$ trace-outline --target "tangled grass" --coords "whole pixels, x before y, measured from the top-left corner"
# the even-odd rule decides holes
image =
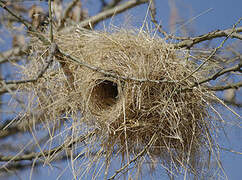
[[[84,65],[72,61],[68,58],[60,55],[55,56],[55,60],[42,77],[36,82],[23,85],[20,89],[27,92],[29,98],[28,111],[26,115],[30,120],[32,126],[40,123],[47,129],[54,125],[58,127],[67,121],[71,123],[71,137],[78,137],[89,132],[93,134],[85,139],[85,145],[81,145],[79,157],[82,164],[76,171],[78,176],[92,173],[93,179],[103,172],[106,177],[110,175],[111,166],[117,154],[121,156],[120,165],[125,163],[111,178],[113,178],[133,163],[137,173],[146,160],[154,169],[160,164],[170,175],[180,173],[188,173],[200,177],[208,162],[210,153],[213,152],[213,129],[211,125],[212,119],[209,114],[209,103],[213,94],[205,90],[202,86],[184,91],[184,87],[188,87],[204,77],[203,73],[195,72],[196,66],[194,62],[185,59],[181,50],[175,49],[173,45],[167,43],[162,39],[142,31],[137,32],[133,31],[121,30],[110,33],[106,32],[88,31],[81,30],[71,34],[55,34],[55,41],[61,51],[85,63]],[[22,71],[24,78],[30,79],[36,77],[46,63],[46,58],[48,54],[48,47],[36,39],[33,39],[31,61]],[[78,164],[78,158],[74,158],[73,162]],[[85,65],[97,68],[95,70]],[[90,169],[94,167],[95,171]]]

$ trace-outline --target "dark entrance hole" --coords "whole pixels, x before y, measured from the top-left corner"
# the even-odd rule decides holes
[[[99,80],[98,79],[97,84],[94,88],[92,94],[92,101],[96,103],[99,107],[100,108],[104,109],[115,104],[117,102],[118,98],[118,87],[117,83],[107,80]]]

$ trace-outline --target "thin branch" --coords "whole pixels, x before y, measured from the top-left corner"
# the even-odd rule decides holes
[[[225,42],[227,41],[234,31],[230,31],[232,32],[227,36],[226,37],[217,48],[214,49],[212,53],[208,56],[204,62],[200,65],[191,73],[183,79],[180,81],[183,81],[189,78],[190,77],[202,68],[203,65],[204,67],[205,63],[206,63],[215,55],[218,50],[222,48]],[[236,26],[240,21],[241,19],[234,25],[233,30],[234,30]]]
[[[88,138],[94,135],[96,131],[97,130],[90,131],[87,135],[78,137],[71,141],[67,141],[60,145],[55,148],[48,150],[47,150],[40,152],[32,152],[27,154],[14,156],[6,156],[0,155],[0,161],[5,162],[13,161],[17,162],[15,161],[31,160],[47,156],[50,156],[62,151],[67,148],[71,148],[72,146],[78,142],[82,142],[86,140]],[[3,166],[5,166],[4,164]]]
[[[229,101],[231,100],[221,99],[225,104],[237,107],[238,108],[242,108],[242,103],[238,102],[234,101],[236,100],[233,100]]]
[[[15,161],[15,162],[17,161],[30,160],[30,161],[37,158],[48,156],[50,156],[57,153],[62,151],[66,146],[65,143],[57,147],[50,150],[42,151],[44,152],[36,153],[34,152],[23,155],[15,156],[6,156],[0,155],[0,161],[5,162],[11,161]],[[73,144],[76,143],[72,141],[68,144],[68,148],[69,147]]]
[[[62,29],[63,28],[66,21],[70,12],[73,8],[78,2],[80,0],[72,0],[67,7],[64,12],[64,14],[60,22],[60,24],[58,28],[58,31]]]
[[[17,117],[9,119],[5,119],[3,124],[0,127],[0,139],[3,139],[12,135],[14,135],[20,132],[24,133],[24,132],[26,129],[22,126],[18,126],[17,123],[21,121],[22,123],[25,119],[25,117],[23,116],[17,116]],[[28,121],[27,124],[28,125],[29,125]]]
[[[221,149],[227,151],[237,154],[242,155],[242,152],[238,152],[231,149],[220,147]]]
[[[18,21],[25,25],[25,26],[28,30],[32,31],[32,27],[27,21],[23,19],[21,15],[18,15],[11,10],[6,6],[7,3],[1,0],[0,1],[0,6],[4,9],[10,14],[16,18],[17,20],[18,18]]]
[[[11,89],[13,91],[17,89],[17,85],[15,84],[12,84],[8,85],[6,86],[8,87],[4,86],[0,87],[0,95],[1,95],[8,92],[8,89]]]
[[[51,63],[52,63],[53,59],[53,58],[58,50],[58,48],[56,44],[54,43],[52,43],[50,48],[50,52],[48,57],[47,58],[45,67],[40,71],[36,78],[32,79],[22,80],[15,81],[17,80],[10,81],[6,81],[5,84],[20,84],[32,82],[35,82],[42,77],[48,68]]]
[[[120,79],[128,81],[136,81],[142,83],[146,82],[157,83],[176,83],[179,81],[166,80],[168,79],[158,80],[142,79],[133,78],[133,77],[120,76],[115,73],[109,72],[102,69],[98,67],[93,66],[88,64],[83,61],[81,61],[78,59],[72,56],[71,56],[60,50],[59,51],[62,55],[66,57],[72,61],[77,63],[80,64],[80,65],[92,70],[103,74],[108,77],[111,77],[116,79]]]
[[[213,39],[223,37],[227,37],[232,31],[233,33],[229,36],[232,38],[234,38],[241,39],[241,35],[237,33],[242,32],[242,27],[239,27],[235,29],[234,30],[233,32],[233,28],[224,30],[218,30],[211,32],[208,33],[200,36],[191,38],[186,40],[184,40],[176,44],[175,43],[175,48],[184,48],[182,47],[190,48],[196,44],[201,43],[201,42]]]
[[[49,12],[50,22],[50,40],[52,44],[53,42],[53,37],[54,39],[53,34],[53,21],[52,12],[51,8],[52,10],[51,5],[51,0],[48,0],[48,5],[49,9],[48,7]]]
[[[101,4],[102,2],[102,7],[100,12],[103,12],[107,10],[115,7],[121,2],[123,1],[121,0],[112,0],[111,2],[107,3],[103,0],[102,0]],[[96,23],[94,24],[92,24],[92,28],[96,27],[94,26],[98,24]]]
[[[18,171],[16,170],[22,171],[27,169],[28,168],[33,168],[32,165],[33,167],[33,162],[26,163],[22,163],[20,160],[20,162],[16,162],[12,164],[7,165],[5,168],[0,169],[0,173],[1,177],[4,177],[4,175],[9,178],[10,175],[13,175],[13,170],[14,171]],[[56,159],[55,158],[55,162],[58,162],[68,160],[69,156],[68,155],[64,155],[62,156],[61,156]],[[34,168],[36,168],[40,166],[41,164],[43,168],[43,164],[44,162],[42,161],[38,161],[34,163]],[[12,174],[10,174],[11,172]]]
[[[23,130],[18,127],[10,127],[6,129],[1,129],[0,132],[0,139],[2,139],[9,136],[13,134],[15,134],[22,131]]]
[[[233,38],[236,38],[242,40],[242,35],[238,33],[235,33],[235,31],[232,35]]]
[[[241,87],[242,87],[242,81],[240,82],[231,84],[224,86],[217,86],[209,87],[208,85],[207,89],[213,91],[223,91],[229,89],[237,89]]]
[[[190,77],[202,68],[203,65],[204,67],[205,63],[206,63],[215,55],[218,50],[222,48],[224,44],[229,38],[235,30],[236,26],[239,24],[242,19],[241,17],[233,26],[233,28],[231,32],[226,37],[217,48],[215,48],[211,54],[207,57],[205,61],[201,64],[191,73],[183,79],[180,81],[183,81],[189,78]]]
[[[124,3],[112,8],[105,11],[101,12],[100,13],[85,20],[77,24],[78,27],[89,28],[87,27],[92,27],[97,23],[103,20],[118,14],[123,12],[136,6],[142,4],[146,3],[150,0],[131,0]],[[69,32],[74,30],[76,27],[77,26],[72,26],[62,30],[66,31],[64,32]]]
[[[106,11],[104,10],[110,9],[114,7],[119,4],[122,0],[112,0],[110,3],[106,4],[103,3],[104,5],[101,11]]]
[[[223,69],[215,73],[211,76],[207,78],[203,79],[191,86],[192,88],[202,84],[208,82],[212,80],[214,80],[226,73],[230,72],[234,72],[238,71],[238,72],[242,73],[241,67],[242,69],[242,63],[241,63],[239,64],[238,64],[232,67],[225,69]]]
[[[165,32],[167,31],[164,31],[161,24],[158,24],[157,20],[156,19],[156,13],[155,0],[150,0],[150,8],[149,8],[151,20],[152,22],[158,30],[158,31],[164,35],[167,40],[169,37],[169,35]]]
[[[241,63],[239,64],[238,64],[232,67],[225,69],[223,69],[215,73],[207,78],[206,78],[194,83],[190,87],[186,87],[182,89],[182,92],[192,90],[193,88],[205,83],[206,83],[212,80],[216,80],[219,77],[229,72],[237,72],[237,71],[241,73],[242,73],[241,67],[242,69],[242,63]],[[213,89],[213,87],[207,87],[208,90],[214,91],[227,90],[225,89],[236,88],[241,87],[240,84],[236,83],[237,84],[231,84],[231,87],[227,86],[218,86]]]
[[[43,43],[48,44],[50,44],[50,42],[33,27],[30,23],[25,20],[19,15],[18,15],[7,7],[6,4],[7,3],[1,0],[0,1],[0,6],[17,19],[18,19],[18,21],[22,23],[28,30],[29,31],[31,32],[40,39]]]
[[[28,52],[30,48],[30,46],[26,45],[22,47],[18,47],[10,49],[6,51],[0,53],[0,64],[3,63],[7,62],[9,58],[15,56],[19,56],[26,55]]]
[[[149,142],[140,153],[131,160],[129,162],[119,169],[115,171],[114,175],[109,178],[108,180],[111,180],[115,178],[118,174],[124,170],[131,164],[137,160],[137,159],[145,154],[153,143],[154,143],[156,137],[156,133],[155,132]]]

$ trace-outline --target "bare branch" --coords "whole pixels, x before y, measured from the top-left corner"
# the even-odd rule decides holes
[[[149,142],[139,154],[136,155],[138,156],[136,156],[126,164],[124,166],[117,170],[116,171],[113,176],[112,176],[108,179],[111,180],[115,178],[118,174],[124,170],[131,164],[136,161],[139,157],[143,156],[143,154],[145,154],[148,150],[150,146],[154,143],[156,137],[156,133],[155,132]]]
[[[149,8],[151,20],[160,33],[162,33],[165,37],[167,40],[169,37],[170,36],[166,33],[167,32],[163,30],[162,25],[158,24],[158,23],[156,19],[156,13],[155,0],[150,0],[150,8]]]
[[[242,32],[242,27],[237,27],[239,28],[235,28],[233,32],[233,28],[224,30],[217,30],[200,36],[192,38],[185,40],[182,41],[176,44],[175,45],[176,48],[184,48],[182,47],[190,48],[196,44],[201,43],[201,42],[213,39],[223,37],[227,37],[232,31],[233,33],[229,36],[232,38],[236,38],[240,39],[241,37],[241,35],[237,33]]]
[[[40,71],[37,77],[33,79],[21,80],[15,81],[17,80],[10,81],[6,81],[5,84],[20,84],[32,82],[36,82],[39,78],[41,78],[48,68],[49,66],[52,62],[56,52],[58,51],[58,48],[56,44],[54,43],[53,42],[50,48],[50,53],[48,57],[47,58],[45,67]]]
[[[86,67],[92,70],[103,74],[108,77],[112,77],[116,79],[128,80],[132,81],[136,81],[142,83],[144,82],[159,83],[157,84],[162,83],[176,83],[179,81],[174,81],[165,79],[159,80],[143,79],[139,79],[131,77],[121,76],[120,76],[115,73],[109,72],[102,69],[98,67],[93,66],[88,64],[83,61],[81,61],[78,59],[69,55],[64,52],[60,50],[58,51],[64,56],[70,59],[70,60],[79,64],[82,66]]]
[[[53,20],[51,8],[51,0],[49,0],[48,2],[48,6],[50,21],[50,40],[52,44],[53,42]]]
[[[108,9],[110,9],[114,7],[122,1],[123,0],[112,0],[110,3],[106,4],[102,3],[104,4],[104,8],[103,6],[102,11],[104,11]]]
[[[22,16],[18,15],[7,7],[6,4],[7,3],[1,0],[0,1],[0,6],[17,19],[18,19],[18,21],[22,23],[28,30],[29,31],[31,32],[37,37],[44,43],[46,44],[50,44],[50,42],[41,34],[28,22],[21,17]]]
[[[17,89],[17,85],[15,84],[11,84],[9,85],[6,87],[7,86],[0,87],[0,95],[1,95],[8,92],[8,89],[11,89],[13,91]]]
[[[242,63],[241,63],[239,64],[238,64],[232,67],[225,69],[223,69],[221,70],[209,77],[201,80],[197,83],[196,83],[192,86],[190,87],[197,87],[195,86],[200,85],[202,84],[211,81],[209,80],[214,80],[226,73],[230,72],[234,72],[238,71],[238,72],[242,73],[241,67],[242,69]]]
[[[78,27],[82,27],[87,28],[91,26],[92,27],[97,23],[103,20],[118,14],[123,12],[136,6],[142,4],[146,3],[150,0],[131,0],[124,3],[112,8],[105,11],[101,12],[100,13],[85,20],[77,24],[78,26]],[[73,31],[76,27],[70,27],[64,30],[66,32]]]
[[[227,151],[237,154],[242,155],[242,152],[234,151],[234,150],[222,147],[220,147],[221,149]]]
[[[10,127],[6,129],[2,129],[1,127],[0,134],[0,139],[2,139],[9,136],[17,133],[23,131],[18,127]]]
[[[58,28],[58,31],[62,29],[63,28],[66,21],[70,12],[73,8],[78,2],[80,0],[72,0],[67,7],[64,12],[64,14],[60,22],[60,24]]]
[[[28,30],[32,31],[32,26],[25,20],[19,15],[18,15],[11,10],[6,6],[6,2],[5,2],[1,0],[0,1],[0,6],[4,9],[10,14],[16,18],[17,20],[18,18],[18,21],[25,25],[25,26]]]
[[[234,106],[238,108],[242,108],[242,103],[238,102],[237,102],[234,100],[230,101],[225,99],[221,99],[222,101],[228,105]]]
[[[242,87],[242,82],[237,82],[239,83],[235,83],[224,86],[218,86],[208,87],[207,86],[208,90],[215,91],[223,91],[229,89],[237,89],[241,87]]]
[[[218,47],[214,49],[212,53],[210,54],[202,64],[198,66],[195,70],[182,80],[183,81],[189,78],[190,77],[200,69],[203,68],[201,67],[205,65],[205,63],[206,63],[215,55],[218,50],[222,48],[224,44],[229,38],[233,33],[238,23],[239,24],[241,20],[240,18],[237,23],[234,25],[232,30],[221,43]]]
[[[22,155],[12,156],[6,156],[0,155],[0,161],[5,162],[14,161],[31,160],[47,156],[47,155],[50,156],[62,151],[67,148],[69,148],[71,147],[78,142],[82,142],[83,141],[89,137],[95,134],[95,130],[87,134],[87,135],[75,138],[74,140],[65,142],[61,145],[57,147],[50,150],[48,150],[36,153],[37,152],[34,152]]]
[[[14,56],[21,56],[27,54],[29,50],[30,46],[26,45],[22,47],[16,47],[1,53],[0,56],[0,64],[3,63],[7,62],[9,58],[13,57]]]

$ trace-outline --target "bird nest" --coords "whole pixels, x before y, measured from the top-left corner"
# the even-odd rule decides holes
[[[174,172],[179,172],[181,167],[194,174],[199,174],[204,154],[210,151],[212,140],[210,136],[211,130],[208,102],[212,94],[201,87],[188,89],[204,76],[198,72],[193,74],[196,64],[184,58],[181,50],[175,49],[174,45],[166,43],[163,39],[144,32],[139,32],[123,30],[112,32],[78,31],[71,34],[55,34],[55,41],[61,51],[80,61],[75,62],[66,56],[55,56],[55,60],[42,77],[35,82],[21,87],[29,93],[29,112],[34,113],[37,118],[31,118],[44,124],[62,121],[64,117],[88,129],[97,129],[96,134],[101,140],[98,146],[106,152],[117,152],[127,159],[132,157],[138,159],[148,153],[148,159],[152,160],[156,159],[168,169]],[[32,43],[31,62],[22,70],[25,78],[34,78],[46,63],[46,58],[48,54],[48,47],[36,39]],[[107,159],[112,157],[115,153],[106,153]]]

